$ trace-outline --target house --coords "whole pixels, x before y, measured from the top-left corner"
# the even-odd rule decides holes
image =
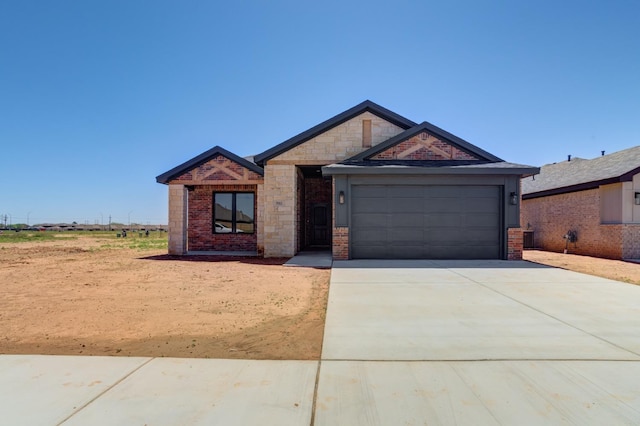
[[[537,168],[507,162],[427,122],[416,123],[370,101],[365,101],[249,159],[240,157],[218,146],[158,176],[155,180],[169,187],[169,250],[170,254],[217,253],[251,254],[269,257],[290,257],[305,248],[332,248],[334,259],[368,258],[519,259],[522,253],[522,233],[519,221],[519,185],[521,177],[538,172]]]
[[[640,146],[587,160],[579,158],[543,166],[538,175],[522,178],[522,225],[533,232],[533,246],[546,250],[560,252],[564,250],[571,253],[614,259],[640,259]]]

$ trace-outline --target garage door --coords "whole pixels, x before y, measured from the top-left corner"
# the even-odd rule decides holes
[[[351,254],[353,258],[446,259],[497,259],[501,257],[501,243],[500,186],[431,186],[401,185],[359,185],[352,187],[351,208]]]

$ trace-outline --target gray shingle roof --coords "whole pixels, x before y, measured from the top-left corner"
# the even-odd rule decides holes
[[[631,148],[589,160],[577,158],[559,163],[549,164],[541,167],[540,174],[522,179],[522,193],[529,198],[540,196],[594,188],[604,184],[627,181],[631,180],[635,174],[640,173],[640,146]]]

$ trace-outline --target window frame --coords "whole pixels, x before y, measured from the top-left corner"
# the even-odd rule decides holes
[[[255,234],[256,230],[255,211],[256,213],[256,194],[252,191],[213,191],[212,196],[212,234],[217,235],[227,235],[231,234],[236,235],[243,234],[250,235]],[[231,232],[217,232],[216,227],[217,220],[216,219],[216,194],[228,194],[232,196],[231,217]],[[238,230],[237,223],[237,194],[250,194],[253,198],[251,215],[253,222],[253,227],[251,232]]]

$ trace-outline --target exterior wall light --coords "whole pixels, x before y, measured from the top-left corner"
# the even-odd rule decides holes
[[[511,205],[517,205],[518,201],[518,194],[515,192],[511,192],[510,195],[509,200]]]
[[[635,192],[634,204],[636,205],[640,205],[640,192]]]
[[[345,196],[344,191],[340,191],[339,193],[338,200],[341,205],[345,203]]]

